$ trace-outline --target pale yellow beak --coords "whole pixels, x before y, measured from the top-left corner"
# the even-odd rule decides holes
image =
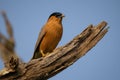
[[[62,14],[61,18],[62,16],[62,18],[66,16],[63,14]]]

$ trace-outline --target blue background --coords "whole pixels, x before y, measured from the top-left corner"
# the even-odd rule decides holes
[[[12,25],[14,30],[14,34],[16,42],[16,51],[18,54],[23,60],[23,61],[28,62],[31,58],[33,54],[34,48],[38,35],[39,32],[42,26],[46,23],[47,19],[51,13],[57,11],[61,12],[67,16],[63,19],[64,33],[62,39],[58,46],[64,45],[70,41],[71,40],[78,34],[84,30],[89,24],[93,24],[96,25],[100,22],[104,20],[108,22],[108,26],[110,26],[109,32],[105,36],[98,44],[83,57],[80,59],[74,64],[65,70],[53,77],[48,80],[120,80],[120,49],[119,45],[120,37],[119,38],[120,30],[120,0],[58,0],[28,0],[0,0],[0,11],[5,10]],[[7,36],[6,30],[3,18],[2,17],[0,13],[0,31],[5,35]],[[4,68],[3,67],[2,61],[0,59],[0,69]]]

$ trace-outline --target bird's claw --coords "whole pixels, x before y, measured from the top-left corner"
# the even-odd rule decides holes
[[[42,57],[44,57],[48,55],[49,55],[49,51],[48,53],[44,53],[41,49],[41,53]]]

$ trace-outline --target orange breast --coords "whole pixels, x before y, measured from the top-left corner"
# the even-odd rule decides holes
[[[43,39],[40,45],[40,50],[44,51],[42,52],[45,53],[52,52],[56,47],[61,39],[62,35],[63,29],[61,24],[51,24],[53,25],[48,24],[45,26],[46,34]]]

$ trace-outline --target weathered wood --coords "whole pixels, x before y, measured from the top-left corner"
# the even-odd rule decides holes
[[[99,42],[107,32],[108,30],[108,28],[106,28],[107,23],[104,21],[102,22],[96,26],[90,25],[80,34],[75,37],[75,38],[65,45],[60,47],[56,49],[51,53],[45,57],[44,57],[37,59],[32,60],[27,63],[20,62],[19,59],[14,58],[14,56],[10,58],[10,62],[7,64],[11,67],[8,68],[4,68],[6,69],[2,71],[0,73],[0,80],[32,80],[45,80],[51,77],[52,77],[63,70],[67,68],[75,62],[80,58],[83,56],[93,47]],[[0,45],[2,49],[4,46],[3,44],[2,46],[0,41]],[[4,53],[6,51],[5,49]],[[6,70],[7,72],[7,73],[5,72]],[[11,70],[12,68],[12,72]]]
[[[10,59],[13,57],[16,59],[18,59],[18,57],[15,51],[15,42],[13,32],[12,25],[11,25],[9,20],[8,19],[6,14],[5,11],[2,11],[2,15],[4,19],[5,22],[8,35],[8,38],[6,38],[1,32],[0,35],[0,56],[3,60],[4,64],[6,68],[5,69],[7,68],[8,69],[9,67],[10,71],[11,71],[9,63],[10,63]],[[13,67],[12,65],[11,69]]]

